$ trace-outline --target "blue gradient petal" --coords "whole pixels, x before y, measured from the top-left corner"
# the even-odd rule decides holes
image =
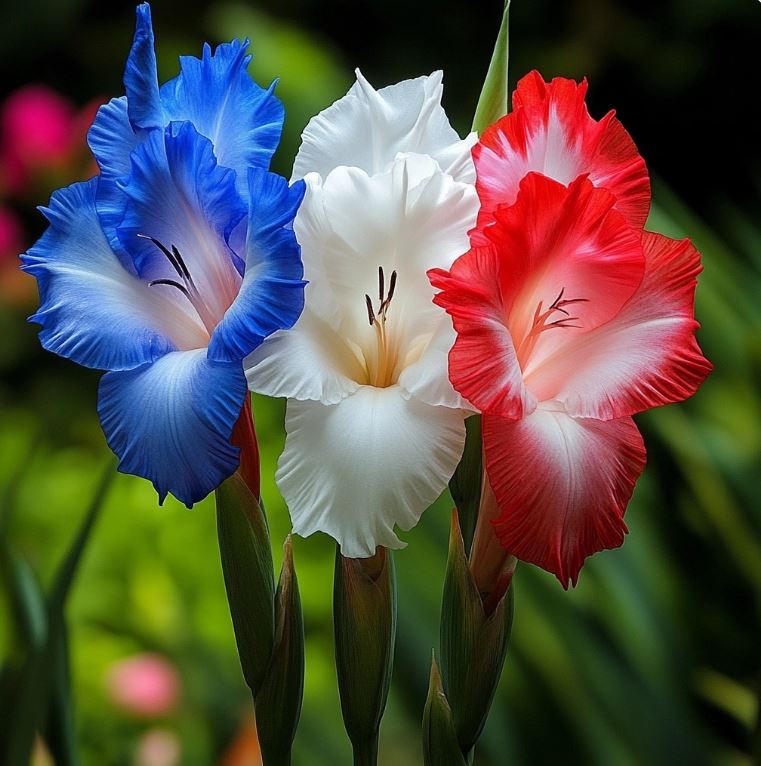
[[[205,348],[191,351],[171,353],[149,366],[126,372],[110,372],[103,376],[100,384],[98,410],[108,444],[120,459],[118,470],[146,478],[152,482],[162,503],[169,492],[189,507],[201,500],[234,472],[239,462],[239,449],[230,444],[232,429],[240,414],[247,388],[241,364],[214,364],[207,361]]]
[[[137,272],[144,279],[177,278],[173,268],[154,243],[144,237],[153,237],[169,248],[176,246],[184,259],[200,293],[213,309],[224,303],[217,315],[221,316],[229,301],[219,287],[229,284],[235,293],[239,279],[226,241],[234,227],[245,217],[246,208],[235,188],[235,172],[217,165],[210,141],[197,133],[192,123],[172,123],[165,131],[152,131],[132,154],[132,172],[128,179],[119,183],[122,193],[122,222],[117,231],[121,244],[131,256]]]
[[[56,191],[53,195],[48,208],[41,210],[51,223],[46,232],[30,250],[21,256],[23,270],[37,278],[40,295],[40,308],[29,320],[41,324],[40,341],[44,348],[87,367],[110,370],[130,369],[153,361],[176,348],[163,329],[167,318],[162,316],[163,307],[157,295],[152,294],[149,287],[125,271],[110,248],[101,229],[95,208],[94,195],[97,178]]]
[[[284,106],[273,94],[275,83],[265,90],[251,80],[247,70],[251,57],[247,54],[248,43],[235,40],[217,47],[213,54],[208,44],[204,46],[201,58],[180,57],[181,75],[161,87],[161,100],[168,120],[190,120],[199,132],[212,141],[219,164],[237,171],[238,192],[244,197],[247,190],[246,172],[249,167],[267,168],[280,139],[284,117]]]
[[[284,178],[260,169],[250,169],[248,173],[249,209],[245,272],[238,295],[213,333],[209,347],[209,359],[230,361],[243,359],[275,331],[292,327],[302,312],[304,304],[303,266],[299,246],[292,227],[294,217],[305,194],[305,183],[300,181],[289,187]]]
[[[136,8],[136,27],[132,47],[128,56],[124,74],[124,82],[127,99],[129,121],[135,129],[145,129],[162,127],[166,124],[159,95],[158,78],[150,6],[146,2]]]

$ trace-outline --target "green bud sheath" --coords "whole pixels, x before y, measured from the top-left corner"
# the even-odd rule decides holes
[[[273,652],[275,612],[274,605],[275,590],[271,549],[266,519],[260,505],[246,484],[238,474],[234,474],[216,490],[218,539],[225,585],[240,660],[245,680],[255,698],[263,681]]]
[[[343,557],[337,548],[334,584],[334,624],[336,667],[344,724],[353,746],[355,766],[366,766],[377,763],[378,733],[388,694],[392,669],[396,622],[396,581],[391,551],[378,547],[375,556],[367,559],[352,559]]]
[[[477,521],[482,489],[483,459],[481,420],[481,415],[474,415],[466,419],[466,439],[462,457],[449,484],[451,494],[459,513],[460,524],[466,552],[470,550]]]
[[[480,135],[484,129],[507,113],[508,109],[508,68],[509,48],[508,41],[510,0],[505,0],[502,20],[494,50],[476,109],[472,129]]]
[[[443,688],[452,711],[460,748],[466,759],[479,737],[484,726],[505,661],[513,614],[513,589],[508,580],[501,584],[502,592],[484,599],[476,586],[464,549],[456,511],[453,515],[446,575],[443,596],[440,639]]]
[[[432,662],[428,693],[423,718],[423,742],[424,766],[466,766],[466,762],[460,750],[451,709],[443,691],[440,673],[434,655]]]
[[[287,766],[291,760],[291,748],[298,724],[301,710],[304,684],[304,630],[299,589],[293,562],[292,545],[290,535],[284,545],[284,558],[275,599],[275,622],[274,649],[267,673],[256,697],[256,720],[263,761],[266,766]]]

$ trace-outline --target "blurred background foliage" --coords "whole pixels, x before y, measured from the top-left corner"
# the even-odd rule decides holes
[[[701,343],[716,369],[697,397],[640,417],[650,459],[627,516],[631,533],[622,549],[597,555],[587,564],[575,591],[565,593],[553,578],[527,565],[518,570],[514,637],[501,687],[475,760],[481,766],[557,763],[608,766],[679,764],[742,766],[761,756],[761,503],[757,484],[761,473],[761,143],[758,139],[758,52],[761,41],[761,4],[752,0],[514,0],[511,25],[511,79],[537,67],[544,75],[588,76],[590,108],[596,118],[614,106],[648,162],[655,181],[650,229],[694,239],[706,262],[696,298]],[[121,91],[120,75],[132,35],[133,3],[86,0],[27,0],[2,10],[0,53],[0,484],[3,495],[2,544],[49,593],[109,458],[94,409],[98,375],[40,351],[34,328],[23,321],[36,305],[35,284],[17,272],[16,254],[39,236],[44,222],[34,210],[55,187],[95,172],[82,141],[95,106]],[[67,608],[75,739],[84,766],[256,765],[257,751],[224,595],[211,500],[189,511],[171,499],[159,509],[152,488],[140,479],[118,475],[108,493],[72,589]],[[255,57],[250,72],[263,84],[278,76],[288,119],[274,168],[288,176],[303,125],[348,88],[356,65],[378,86],[441,68],[445,70],[445,105],[459,131],[467,131],[498,27],[501,0],[253,0],[249,2],[156,0],[153,4],[162,80],[175,75],[179,53],[198,53],[202,42],[250,36]],[[391,698],[382,730],[381,764],[420,764],[419,727],[437,626],[451,500],[442,497],[396,556],[399,581],[399,636]],[[349,763],[349,750],[341,724],[332,655],[331,588],[334,549],[327,539],[315,538],[294,544],[306,621],[307,672],[304,711],[294,753],[296,766]],[[254,400],[263,455],[264,497],[277,549],[288,531],[288,516],[271,477],[283,442],[281,401]],[[18,660],[27,648],[6,590],[0,587],[0,657]],[[34,762],[51,762],[40,743]]]

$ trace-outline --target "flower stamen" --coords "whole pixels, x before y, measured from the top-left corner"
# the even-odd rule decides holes
[[[392,271],[389,281],[388,294],[385,289],[385,276],[383,267],[379,266],[378,270],[379,296],[379,305],[376,313],[369,294],[365,294],[369,325],[374,328],[376,333],[376,341],[375,354],[366,355],[365,366],[367,370],[370,385],[378,387],[385,387],[390,386],[397,361],[397,350],[390,344],[386,328],[387,315],[395,291],[397,280],[397,270]]]

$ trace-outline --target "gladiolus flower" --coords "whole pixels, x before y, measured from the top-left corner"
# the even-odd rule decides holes
[[[479,191],[491,199],[490,217],[474,236],[474,246],[448,270],[431,270],[431,283],[441,291],[434,300],[451,315],[458,337],[449,356],[450,377],[457,391],[483,413],[484,465],[500,511],[493,527],[505,550],[554,573],[565,586],[576,581],[585,557],[596,551],[620,545],[627,530],[622,517],[645,462],[644,444],[631,415],[648,409],[693,395],[711,368],[695,340],[694,289],[701,268],[699,254],[688,241],[677,241],[637,228],[626,189],[619,194],[596,186],[593,166],[581,166],[579,177],[561,182],[531,171],[520,181],[517,192],[487,190],[493,167],[483,176],[484,148],[475,150]],[[544,149],[559,167],[571,168],[573,149],[583,144],[583,135],[549,131]],[[526,136],[540,136],[544,123],[536,116],[536,124],[526,128]],[[506,203],[496,204],[502,193]]]
[[[246,44],[235,41],[212,50],[206,45],[201,58],[182,57],[180,76],[159,88],[149,7],[145,3],[137,9],[137,27],[124,78],[127,95],[102,106],[89,133],[89,143],[102,171],[97,178],[55,192],[45,213],[51,224],[45,235],[22,258],[25,270],[37,277],[42,305],[32,319],[42,325],[40,336],[43,347],[85,366],[107,371],[100,384],[98,409],[107,441],[120,459],[119,470],[151,479],[162,501],[169,491],[189,506],[204,497],[237,469],[240,451],[229,442],[247,396],[242,360],[275,330],[292,326],[303,308],[302,264],[291,225],[304,191],[303,182],[292,185],[266,170],[279,139],[284,111],[279,101],[248,78]]]
[[[432,303],[433,291],[425,274],[430,267],[448,267],[468,246],[467,232],[475,222],[478,206],[470,150],[474,136],[462,141],[449,124],[441,105],[441,73],[399,83],[376,92],[360,73],[349,93],[310,122],[295,162],[294,177],[306,176],[307,192],[295,222],[308,280],[304,313],[291,332],[275,334],[247,359],[249,383],[254,391],[287,398],[286,442],[276,479],[289,508],[295,532],[304,536],[320,530],[336,538],[345,557],[373,556],[377,546],[402,547],[393,526],[409,530],[445,487],[459,460],[464,442],[464,403],[452,388],[447,376],[447,354],[455,337],[448,316]]]

